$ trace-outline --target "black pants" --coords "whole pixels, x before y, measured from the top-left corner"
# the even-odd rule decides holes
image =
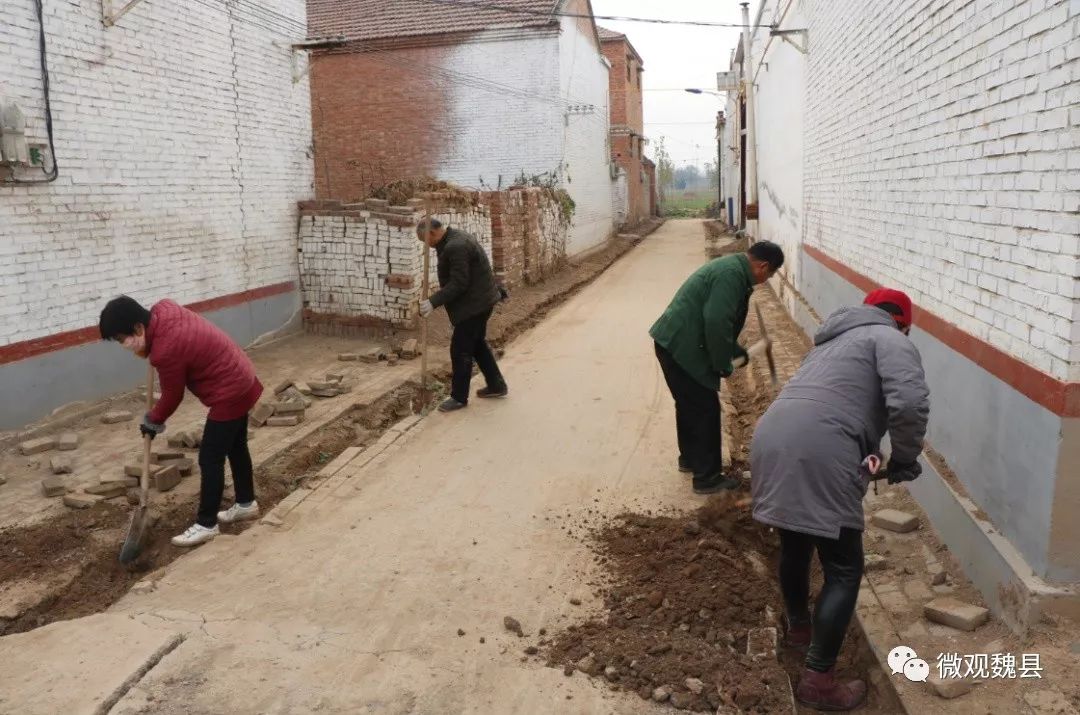
[[[659,344],[655,344],[656,355],[675,403],[677,436],[680,453],[680,462],[690,467],[698,480],[711,479],[722,472],[721,413],[718,392],[700,384],[677,364],[669,352]]]
[[[225,464],[226,458],[231,466],[236,503],[247,503],[255,500],[253,477],[253,466],[247,442],[248,416],[228,421],[206,420],[198,460],[201,473],[201,491],[197,522],[207,528],[217,525],[217,513],[220,508],[224,489]]]
[[[823,673],[835,665],[856,604],[864,566],[862,531],[842,527],[836,540],[780,529],[781,551],[779,568],[781,588],[789,624],[806,623],[810,618],[808,609],[811,559],[816,548],[824,573],[824,585],[817,599],[812,624],[812,641],[806,657],[806,667]]]
[[[490,388],[498,388],[504,386],[504,380],[491,350],[486,341],[486,333],[487,325],[492,313],[490,309],[481,314],[461,321],[454,326],[450,347],[452,364],[452,374],[451,397],[464,405],[468,402],[474,359]]]

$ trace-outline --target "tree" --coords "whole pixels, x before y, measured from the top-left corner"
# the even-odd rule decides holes
[[[674,179],[674,165],[669,153],[666,150],[664,137],[660,137],[655,144],[653,149],[654,159],[656,166],[658,197],[662,205],[668,188],[672,186]]]
[[[685,165],[674,170],[674,183],[677,190],[683,190],[697,188],[702,184],[704,180],[700,170],[696,165]]]
[[[719,175],[717,162],[707,162],[705,168],[705,176],[708,183],[709,187],[714,189],[719,187]]]

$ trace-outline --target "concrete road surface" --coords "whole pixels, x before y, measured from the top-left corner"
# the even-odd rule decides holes
[[[321,489],[280,527],[259,525],[236,537],[223,537],[172,564],[153,592],[128,594],[106,614],[0,639],[0,712],[37,713],[390,713],[652,713],[653,705],[521,657],[542,626],[553,632],[598,606],[588,586],[593,561],[576,528],[570,537],[562,527],[591,509],[610,514],[628,508],[691,508],[700,502],[675,466],[673,409],[646,332],[684,278],[704,261],[702,227],[698,221],[671,221],[535,329],[511,345],[503,365],[512,392],[506,401],[474,400],[466,411],[428,417],[383,463],[357,470],[345,481]],[[502,628],[507,614],[517,618],[531,637],[518,638]]]

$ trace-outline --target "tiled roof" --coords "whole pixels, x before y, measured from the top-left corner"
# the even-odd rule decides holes
[[[597,26],[597,30],[600,40],[603,41],[626,39],[624,34],[609,30],[603,27]]]
[[[483,30],[549,26],[555,21],[552,14],[558,5],[558,0],[492,0],[491,4],[522,12],[510,12],[478,7],[486,3],[478,0],[466,0],[456,6],[445,0],[307,0],[308,37],[315,38],[343,35],[349,40],[371,40],[400,37],[411,37]]]

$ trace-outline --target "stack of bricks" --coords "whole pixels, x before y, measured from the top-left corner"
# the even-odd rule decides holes
[[[299,267],[304,291],[305,321],[308,326],[330,324],[365,327],[408,327],[414,318],[423,280],[423,245],[417,240],[416,229],[423,217],[425,198],[416,198],[401,206],[392,206],[382,199],[368,199],[361,203],[345,204],[333,200],[300,202]],[[433,207],[433,216],[445,225],[461,229],[475,236],[490,257],[492,248],[491,214],[486,206],[440,205],[437,192],[427,199]],[[431,290],[437,289],[436,254],[431,250]]]

